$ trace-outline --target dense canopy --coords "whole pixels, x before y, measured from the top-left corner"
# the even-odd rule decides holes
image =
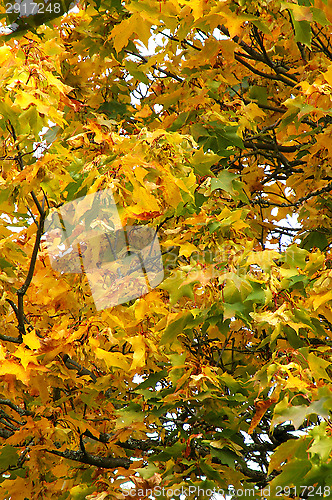
[[[20,16],[8,4],[1,7],[0,66],[0,486],[2,500],[157,498],[211,498],[214,492],[233,494],[235,498],[332,498],[332,311],[332,96],[332,11],[328,1],[318,0],[123,0],[87,0],[68,11],[68,1],[61,2],[60,18],[55,0],[39,4],[40,13]],[[95,266],[90,276],[75,267],[70,252],[65,269],[52,264],[46,224],[50,217],[65,206],[75,220],[80,200],[91,200],[101,192],[112,193],[123,228],[136,228],[144,241],[150,231],[158,235],[165,275],[139,294],[135,291],[142,282],[134,277],[119,285],[123,300],[98,307],[93,290],[102,254],[93,254]],[[104,211],[87,221],[85,230],[99,228],[115,233]],[[114,288],[115,278],[109,273],[101,286]],[[53,233],[53,245],[59,245],[58,233]]]

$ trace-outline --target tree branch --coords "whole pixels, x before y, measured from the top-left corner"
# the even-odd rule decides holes
[[[36,233],[36,237],[29,268],[27,276],[25,281],[23,285],[17,290],[18,302],[17,312],[19,327],[18,325],[19,331],[21,336],[25,334],[25,327],[23,302],[23,298],[31,282],[34,272],[37,257],[41,238],[43,234],[44,228],[44,224],[46,213],[43,211],[42,215],[40,215],[39,226]]]
[[[303,145],[285,146],[279,145],[275,143],[255,142],[254,142],[247,140],[243,140],[244,146],[248,148],[259,149],[271,151],[278,151],[290,153],[295,152],[300,149]]]
[[[72,359],[66,354],[65,353],[62,357],[63,361],[64,362],[66,367],[70,370],[75,370],[77,371],[79,376],[89,375],[92,381],[95,382],[97,381],[97,378],[95,374],[88,369],[82,366]]]
[[[12,124],[9,119],[10,130],[11,128],[11,133],[15,143],[16,143],[17,156],[16,159],[19,165],[20,170],[22,171],[24,168],[23,160],[21,152],[18,144],[17,143],[17,138],[15,130]],[[7,129],[8,131],[8,126]]]
[[[7,342],[17,343],[20,344],[22,343],[22,339],[21,336],[17,337],[13,337],[1,334],[0,335],[0,340]]]
[[[271,80],[275,80],[280,81],[284,83],[289,86],[294,87],[298,84],[297,83],[290,81],[289,82],[286,78],[279,74],[279,75],[268,74],[261,71],[255,68],[247,62],[241,58],[245,56],[243,54],[235,53],[234,52],[234,56],[236,60],[246,67],[252,72],[257,75]]]
[[[5,438],[3,439],[8,439],[10,437],[14,434],[14,432],[8,429],[0,429],[0,437]]]
[[[14,404],[13,402],[8,399],[0,399],[0,405],[4,405],[8,406],[17,413],[21,416],[32,416],[34,415],[31,411],[24,409],[19,406]]]
[[[130,465],[133,464],[131,460],[125,457],[105,457],[95,456],[89,453],[81,451],[69,450],[62,451],[56,450],[50,450],[46,449],[47,452],[58,456],[64,458],[78,462],[94,466],[101,468],[112,469],[122,468],[129,469]]]
[[[19,321],[19,312],[17,307],[15,303],[10,299],[6,299],[6,300],[11,306],[13,310],[18,321]],[[33,328],[30,324],[30,323],[25,315],[24,316],[24,321],[31,329]],[[18,341],[19,343],[19,340]]]
[[[313,192],[305,196],[300,198],[297,202],[291,203],[280,203],[280,204],[272,202],[262,199],[256,200],[252,200],[251,203],[255,205],[259,205],[263,207],[275,206],[276,207],[297,207],[303,203],[303,202],[308,200],[313,197],[318,196],[324,193],[332,191],[332,182],[325,187],[319,190]]]
[[[201,47],[199,47],[188,41],[189,40],[184,39],[180,41],[179,39],[174,36],[168,34],[163,31],[159,31],[159,33],[171,40],[174,41],[175,41],[188,46],[196,50],[197,51],[201,51]]]
[[[139,439],[129,438],[123,442],[117,441],[116,445],[123,448],[123,449],[147,451],[155,449],[161,445],[161,443],[155,439]],[[108,443],[112,439],[114,435],[110,433],[100,433],[99,437],[94,436],[89,430],[86,430],[83,435],[89,438],[102,443]]]
[[[243,98],[242,101],[243,99],[244,104],[246,104],[246,105],[251,103],[254,102],[259,108],[269,110],[275,112],[282,113],[282,114],[286,112],[287,110],[287,108],[283,107],[278,107],[262,104],[250,99]]]
[[[25,318],[24,313],[23,298],[31,282],[33,275],[37,257],[41,238],[43,233],[44,222],[46,217],[46,213],[40,204],[34,192],[31,190],[31,195],[40,215],[40,218],[36,235],[36,239],[31,258],[28,274],[24,283],[17,292],[18,300],[18,306],[14,309],[18,322],[18,327],[20,335],[17,340],[9,340],[12,342],[22,342],[22,335],[26,334],[25,327]],[[9,119],[10,132],[16,145],[17,154],[16,158],[21,172],[24,168],[23,158],[21,151],[17,142],[17,138],[15,130]],[[4,336],[2,339],[5,340]]]
[[[231,39],[236,43],[248,54],[255,60],[264,63],[270,67],[278,74],[282,73],[286,77],[292,80],[297,84],[297,78],[293,75],[289,75],[286,71],[290,68],[286,66],[282,67],[276,64],[269,58],[263,54],[255,50],[242,40],[236,35]],[[227,28],[223,25],[219,25],[218,28],[224,35],[230,38],[230,34]]]
[[[158,67],[155,63],[151,67],[156,70],[172,78],[181,83],[183,83],[184,79],[180,77],[173,73]],[[140,59],[145,63],[149,62],[148,61],[148,59],[140,54],[126,49],[123,51],[128,54],[132,55],[139,58]]]

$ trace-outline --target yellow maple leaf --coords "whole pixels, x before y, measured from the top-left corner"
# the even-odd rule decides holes
[[[203,1],[205,0],[189,0],[188,4],[189,3],[192,9],[193,15],[195,21],[203,16],[203,9],[204,5]]]
[[[328,66],[328,70],[324,73],[323,74],[324,77],[327,82],[331,87],[332,85],[332,64]]]
[[[35,354],[33,354],[31,350],[27,350],[23,345],[19,345],[14,353],[15,357],[19,358],[24,369],[26,369],[29,363],[31,362],[35,364],[37,364],[37,359]]]
[[[26,333],[23,338],[24,344],[28,346],[29,348],[33,350],[41,348],[40,347],[40,340],[37,336],[35,330],[31,330],[31,331]]]
[[[133,370],[145,366],[145,360],[146,346],[144,341],[144,337],[141,335],[137,335],[137,336],[130,338],[128,338],[128,342],[131,343],[132,346],[134,350],[133,359],[130,369]]]
[[[252,102],[251,103],[243,107],[243,109],[245,113],[249,120],[254,120],[257,118],[263,118],[263,120],[266,116],[266,113],[262,110],[260,109],[258,105]]]
[[[1,65],[9,60],[12,54],[12,50],[11,47],[7,45],[2,45],[4,46],[0,47],[0,65]]]
[[[182,256],[188,257],[194,252],[198,252],[198,250],[196,246],[189,242],[185,242],[185,243],[180,245],[180,248],[179,255],[184,255]]]
[[[35,97],[27,92],[21,91],[22,92],[18,93],[14,102],[14,105],[18,105],[19,106],[23,109],[25,109],[30,106],[30,105],[35,103]]]
[[[271,268],[271,267],[274,263],[274,259],[280,258],[280,254],[275,250],[264,250],[262,251],[257,251],[249,255],[247,260],[247,264],[251,265],[252,264],[256,264],[260,266],[263,270],[267,270]]]
[[[223,11],[223,16],[226,18],[225,22],[227,25],[228,30],[230,35],[230,38],[234,38],[236,36],[241,34],[241,27],[245,19],[239,15],[236,15],[229,10],[227,14],[226,15]]]
[[[45,71],[44,70],[44,74],[49,84],[57,88],[62,94],[67,95],[74,88],[61,82],[61,80],[57,78],[51,72]]]
[[[113,39],[114,47],[118,54],[127,44],[130,36],[132,35],[134,26],[133,25],[133,19],[131,16],[129,19],[125,19],[114,27],[108,39],[109,40]]]
[[[298,377],[296,377],[290,372],[288,372],[288,377],[285,384],[284,389],[291,389],[302,390],[307,388],[309,386],[308,385],[305,381]]]
[[[27,384],[29,380],[29,370],[25,370],[20,364],[10,360],[3,360],[0,366],[0,376],[4,376],[5,380],[7,376],[13,376],[20,380],[25,384]]]
[[[108,368],[114,368],[114,367],[123,369],[126,371],[128,371],[130,367],[127,357],[121,353],[117,352],[109,352],[103,349],[99,348],[98,348],[94,351],[97,358],[100,359],[104,360]]]
[[[316,310],[323,304],[332,300],[332,292],[331,290],[326,293],[314,296],[312,300],[314,310]]]

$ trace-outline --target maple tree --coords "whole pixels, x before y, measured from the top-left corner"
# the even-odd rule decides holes
[[[17,21],[1,7],[3,26],[13,26],[2,34],[0,50],[0,134],[1,154],[0,199],[0,285],[0,461],[2,498],[19,500],[48,498],[101,500],[111,498],[170,498],[170,492],[185,491],[186,498],[201,498],[214,490],[248,498],[332,498],[331,348],[332,324],[331,190],[332,126],[331,102],[332,74],[331,8],[322,0],[287,1],[179,0],[88,0],[63,16],[22,16]],[[86,274],[61,272],[52,267],[44,233],[48,215],[63,205],[110,188],[123,226],[150,226],[158,233],[165,274],[163,281],[141,297],[97,311]],[[146,55],[152,36],[156,45],[153,55]],[[69,2],[61,2],[61,14],[68,10]]]

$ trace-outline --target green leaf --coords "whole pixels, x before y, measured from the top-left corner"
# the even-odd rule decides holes
[[[151,478],[154,474],[160,472],[159,468],[154,465],[153,463],[148,463],[150,464],[146,467],[142,468],[136,468],[135,471],[139,473],[142,478],[147,480],[147,479]]]
[[[299,43],[302,43],[310,48],[311,46],[311,41],[312,35],[310,22],[304,20],[300,21],[296,21],[294,18],[293,14],[291,13],[294,28],[295,32],[295,41]]]
[[[43,136],[43,139],[47,141],[48,144],[50,144],[55,140],[58,133],[61,130],[59,126],[53,126],[52,128],[51,126]]]
[[[280,464],[284,462],[291,457],[292,458],[302,458],[307,451],[309,439],[307,438],[305,439],[289,440],[279,445],[276,450],[271,457],[269,465],[269,473],[274,469],[278,470],[280,468]]]
[[[135,391],[150,388],[150,387],[154,389],[157,383],[158,382],[162,379],[166,377],[168,373],[166,369],[153,373],[151,373],[146,380],[145,380],[140,384],[136,387]]]
[[[201,460],[199,464],[199,466],[201,470],[207,478],[211,479],[217,483],[217,484],[221,484],[222,483],[222,479],[220,473],[203,460]]]
[[[316,498],[319,499],[321,498],[325,500],[325,498],[331,500],[332,496],[331,486],[332,482],[332,464],[331,460],[326,463],[321,463],[318,465],[315,464],[305,477],[305,485],[315,485],[313,491],[316,492]],[[329,489],[327,491],[326,495],[322,496],[322,488],[326,485]],[[319,489],[321,485],[321,489]]]
[[[223,150],[223,148],[227,148],[231,145],[241,148],[243,148],[243,142],[241,138],[237,133],[237,126],[233,126],[229,125],[225,126],[220,130],[220,123],[216,128],[216,130],[219,144]],[[210,126],[216,126],[215,122],[210,122]]]
[[[160,344],[163,345],[170,343],[174,341],[178,334],[182,333],[186,324],[187,324],[188,320],[192,319],[192,314],[189,312],[185,312],[187,313],[182,314],[179,318],[169,324],[166,328],[164,332],[160,341]]]
[[[85,500],[87,495],[91,494],[95,490],[94,486],[89,486],[85,484],[81,485],[74,486],[70,491],[71,497],[74,500]]]
[[[320,379],[328,380],[330,382],[331,380],[329,376],[326,371],[326,368],[330,367],[331,363],[330,362],[325,360],[320,357],[315,356],[313,353],[309,353],[307,360],[308,359],[309,366],[314,377],[317,382]]]
[[[315,401],[308,406],[302,405],[287,407],[288,404],[287,401],[283,400],[276,405],[274,410],[274,414],[273,423],[275,425],[283,422],[289,420],[293,423],[295,428],[298,429],[305,419],[311,415],[318,415],[324,418],[329,418],[329,411],[332,407],[331,397],[322,396],[319,400]]]
[[[122,409],[115,411],[119,416],[116,422],[116,427],[121,428],[128,426],[134,422],[140,422],[144,420],[146,414],[142,410],[141,406],[135,403],[131,402],[128,406]]]
[[[311,231],[305,236],[300,245],[302,249],[303,248],[307,250],[310,250],[315,247],[321,249],[319,250],[323,250],[327,247],[328,243],[328,240],[325,234],[319,231]]]
[[[201,176],[211,175],[210,167],[218,162],[220,158],[220,156],[216,154],[210,153],[204,153],[202,146],[198,151],[196,151],[191,160],[191,164],[193,167],[195,173]]]
[[[210,135],[208,131],[203,125],[199,123],[196,123],[191,126],[190,130],[193,137],[196,141],[201,137],[203,136],[208,137]]]
[[[0,470],[4,470],[8,468],[9,467],[16,465],[19,457],[18,458],[17,450],[13,446],[4,444],[1,450],[0,457]]]
[[[38,142],[40,139],[40,132],[44,125],[44,123],[39,114],[35,106],[30,106],[30,107],[23,111],[20,115],[20,121],[27,126],[27,133],[30,129]]]
[[[321,9],[314,7],[312,7],[311,10],[313,15],[313,19],[314,21],[322,26],[326,26],[331,24],[329,20],[326,17],[325,12]]]
[[[234,469],[237,461],[239,460],[239,458],[235,452],[226,448],[218,449],[211,446],[211,456],[219,459],[221,464],[227,465],[232,468]]]
[[[0,267],[1,269],[12,268],[15,266],[4,259],[5,258],[0,257]]]
[[[312,454],[318,454],[320,458],[323,462],[327,461],[331,453],[332,449],[332,437],[324,436],[323,435],[321,439],[316,442],[310,447],[308,451]]]
[[[221,189],[229,193],[233,192],[233,182],[238,176],[238,174],[235,174],[226,169],[224,169],[218,174],[217,178],[212,178],[211,181],[211,191],[218,189]]]
[[[287,326],[284,327],[284,332],[286,333],[287,339],[290,344],[294,349],[298,349],[302,347],[303,347],[304,344],[300,337],[293,328],[291,328]]]
[[[135,62],[130,60],[126,60],[125,62],[125,66],[126,68],[133,77],[140,82],[142,82],[147,85],[149,85],[150,81],[147,75],[142,71],[139,68]]]
[[[296,244],[292,244],[294,245],[289,246],[285,252],[284,256],[280,259],[282,260],[291,268],[295,267],[295,268],[299,267],[300,269],[304,269],[306,265],[306,261],[305,260],[308,254],[308,251],[304,249],[299,248]]]
[[[203,204],[204,204],[207,198],[202,194],[197,191],[195,191],[194,196],[195,197],[195,201],[196,213],[199,213]]]
[[[254,85],[250,88],[249,93],[249,97],[254,100],[263,105],[267,105],[267,91],[266,87],[262,86]]]
[[[301,481],[307,473],[311,468],[311,464],[308,459],[296,459],[287,464],[283,466],[282,473],[275,478],[273,480],[270,484],[273,491],[278,486],[298,486],[298,487],[302,485]]]
[[[217,121],[211,121],[208,125],[209,128],[205,128],[200,124],[195,124],[191,126],[191,132],[195,140],[199,143],[203,143],[204,152],[210,150],[222,157],[227,157],[231,155],[233,147],[243,148],[243,142],[241,138],[237,133],[238,126],[225,125]]]
[[[314,331],[315,328],[311,318],[310,317],[306,311],[299,306],[293,309],[293,316],[295,320],[295,322],[302,323],[305,325],[307,325],[310,329]],[[305,357],[308,353],[304,353]]]
[[[187,297],[193,300],[194,296],[193,287],[195,283],[200,281],[193,276],[191,279],[187,274],[180,270],[172,271],[172,275],[165,280],[163,282],[159,287],[164,290],[168,291],[170,299],[170,304],[173,305],[182,297]]]
[[[174,132],[176,131],[184,125],[189,120],[191,113],[190,111],[187,111],[180,113],[169,129],[169,130]]]
[[[244,299],[244,302],[248,301],[252,301],[255,303],[265,304],[266,296],[265,291],[259,283],[250,281],[250,284],[252,288],[252,292],[250,292],[248,296]]]
[[[219,97],[219,93],[218,91],[220,87],[220,81],[217,81],[211,80],[207,82],[207,86],[209,89],[208,96],[214,99],[218,99]]]
[[[169,459],[176,458],[182,455],[184,451],[185,447],[185,443],[177,442],[172,446],[166,447],[160,453],[152,455],[152,457],[151,457],[153,461],[168,461]]]
[[[114,100],[108,102],[106,102],[101,105],[98,110],[98,112],[104,112],[108,117],[112,119],[116,119],[120,116],[120,120],[123,115],[127,113],[127,105]]]
[[[298,276],[294,276],[290,277],[288,281],[289,281],[288,285],[289,289],[293,290],[297,289],[300,290],[304,290],[307,285],[308,285],[309,281],[310,281],[308,277],[304,275],[296,275]]]
[[[219,222],[216,221],[208,224],[209,233],[211,234],[221,227],[223,223]]]
[[[0,189],[0,204],[8,200],[12,192],[12,188],[7,188],[3,189]]]

